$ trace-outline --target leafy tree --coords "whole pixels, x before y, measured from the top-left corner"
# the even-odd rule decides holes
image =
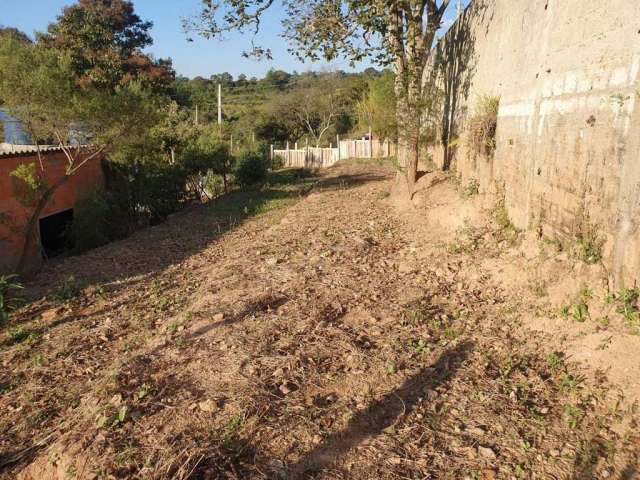
[[[228,144],[222,140],[216,127],[202,128],[196,142],[186,147],[182,156],[182,160],[184,167],[188,173],[188,180],[193,188],[199,195],[203,199],[209,196],[206,190],[206,185],[207,173],[221,176],[225,193],[228,189],[228,176],[231,172],[232,168],[232,158],[230,154]]]
[[[396,108],[396,102],[394,85],[395,81],[393,73],[387,70],[380,75],[378,74],[368,80],[368,92],[365,98],[360,101],[357,106],[359,123],[361,128],[365,129],[369,127],[380,136],[387,139],[396,140],[398,130]]]
[[[76,83],[75,69],[70,56],[37,44],[28,44],[9,36],[0,38],[0,100],[11,115],[20,121],[35,142],[40,164],[29,169],[16,170],[14,174],[34,194],[35,200],[30,206],[32,212],[26,230],[19,270],[23,270],[28,253],[34,245],[37,222],[42,212],[55,192],[92,159],[120,147],[130,139],[142,135],[156,116],[157,105],[155,99],[137,83],[131,83],[126,86],[107,90],[91,86],[79,87]],[[43,160],[39,146],[44,141],[58,145],[67,159],[65,174],[51,183],[47,182],[46,170],[48,166]]]
[[[291,79],[291,74],[281,70],[270,69],[265,76],[263,80],[264,84],[276,87],[280,89],[284,89],[287,86]]]
[[[299,58],[315,60],[322,58],[331,60],[343,55],[354,63],[369,57],[382,64],[392,64],[395,75],[396,112],[398,125],[399,162],[404,167],[408,189],[411,194],[416,179],[425,95],[431,94],[431,87],[422,82],[426,77],[436,32],[440,27],[450,0],[311,0],[304,2],[293,0],[202,0],[202,7],[198,16],[185,24],[186,28],[197,32],[207,38],[218,37],[228,32],[249,30],[257,33],[267,12],[280,6],[284,12],[283,35],[292,45],[291,49]],[[248,55],[269,57],[271,52],[253,43]]]
[[[11,27],[4,27],[0,26],[0,37],[6,37],[8,36],[25,43],[31,43],[32,41],[27,34],[23,32],[18,29]]]
[[[142,49],[152,44],[152,39],[149,32],[152,26],[151,22],[141,20],[134,10],[132,2],[127,0],[79,0],[78,2],[66,7],[55,23],[50,24],[46,33],[38,34],[38,41],[48,47],[56,48],[68,55],[72,67],[79,84],[113,88],[139,80],[159,88],[167,86],[173,79],[174,75],[170,60],[156,60],[152,57],[142,53]]]
[[[261,182],[267,177],[268,169],[268,162],[263,153],[255,149],[253,150],[246,150],[240,153],[234,172],[235,179],[238,184],[242,186],[247,186],[256,184]]]
[[[338,89],[338,84],[333,77],[326,76],[324,81],[293,90],[289,96],[289,107],[316,145],[320,146],[325,136],[330,129],[334,129],[339,118],[345,110],[345,102]]]
[[[224,87],[232,86],[234,83],[233,77],[229,72],[224,72],[219,74],[215,74],[210,77],[211,82],[217,86],[218,82]]]

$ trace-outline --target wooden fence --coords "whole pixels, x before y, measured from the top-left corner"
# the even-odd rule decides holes
[[[292,149],[274,149],[271,146],[271,154],[272,158],[280,158],[286,167],[325,168],[331,166],[340,160],[344,159],[361,158],[382,158],[394,156],[396,153],[396,147],[393,143],[376,139],[372,140],[365,139],[359,140],[338,140],[336,147],[323,148],[315,147],[305,147],[301,149],[296,148]]]

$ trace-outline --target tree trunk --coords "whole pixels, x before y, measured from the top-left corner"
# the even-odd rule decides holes
[[[420,87],[412,74],[411,78],[396,78],[396,87],[397,105],[396,112],[398,127],[398,161],[406,178],[409,190],[409,194],[412,195],[414,186],[417,180],[417,173],[419,157],[419,151],[422,114],[421,110]]]
[[[58,189],[60,187],[70,178],[66,175],[44,191],[35,206],[26,228],[25,231],[25,237],[17,270],[20,274],[24,274],[26,265],[30,250],[35,243],[38,223],[41,214],[51,198]]]

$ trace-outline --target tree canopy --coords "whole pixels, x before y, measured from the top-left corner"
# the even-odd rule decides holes
[[[137,80],[141,80],[153,86],[166,86],[173,78],[174,74],[170,60],[157,60],[143,53],[143,49],[153,43],[149,32],[152,26],[151,22],[143,20],[135,13],[132,2],[125,0],[79,0],[78,2],[64,8],[62,14],[58,16],[57,21],[49,25],[47,32],[38,34],[38,42],[48,47],[57,49],[68,55],[78,83],[82,85],[92,84],[97,86],[113,88]]]

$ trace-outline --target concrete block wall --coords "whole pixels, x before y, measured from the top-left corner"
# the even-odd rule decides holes
[[[476,178],[485,192],[503,190],[510,219],[519,228],[542,227],[545,234],[571,239],[587,213],[604,241],[604,262],[615,285],[630,284],[640,278],[640,1],[630,0],[475,0],[438,45],[440,76],[445,93],[445,112],[443,116],[443,137],[439,163],[451,162],[464,181]],[[467,146],[465,127],[482,95],[500,96],[495,155],[491,158],[475,154]]]

